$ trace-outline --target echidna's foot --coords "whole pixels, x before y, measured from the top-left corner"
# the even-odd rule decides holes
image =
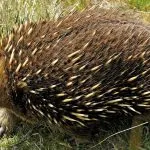
[[[12,132],[13,130],[13,128],[15,124],[16,120],[13,114],[8,111],[8,110],[4,108],[0,108],[0,136],[1,138],[4,134],[8,134]]]

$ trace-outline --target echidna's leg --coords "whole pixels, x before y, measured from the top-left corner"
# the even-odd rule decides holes
[[[136,128],[131,130],[129,144],[129,150],[136,150],[140,149],[140,148],[142,145],[142,134],[143,126],[140,126]],[[137,116],[135,116],[132,121],[132,127],[136,126],[142,123],[143,121],[143,119],[141,117]]]
[[[6,109],[4,108],[0,108],[0,136],[3,136],[3,134],[7,134],[11,132],[12,131],[16,121],[16,117],[10,112]]]

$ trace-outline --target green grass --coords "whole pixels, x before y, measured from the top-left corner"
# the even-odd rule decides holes
[[[67,1],[59,0],[5,0],[1,0],[0,7],[0,36],[5,36],[11,29],[14,25],[19,24],[26,21],[26,20],[35,21],[42,19],[51,19],[56,20],[60,16],[66,14],[74,8],[75,9],[80,10],[87,6],[90,0],[65,0]],[[98,141],[91,141],[87,144],[81,144],[78,142],[71,136],[66,135],[57,131],[52,133],[51,130],[47,128],[41,127],[32,127],[23,125],[22,127],[18,127],[15,133],[8,137],[3,137],[0,141],[0,150],[10,149],[29,150],[60,150],[58,149],[65,150],[72,149],[81,150],[88,149],[98,143]],[[124,149],[121,147],[127,147],[128,132],[121,134],[107,140],[101,145],[99,145],[93,149],[97,150],[102,149],[102,150],[106,149],[110,150],[112,149],[117,150]],[[129,7],[142,11],[150,11],[150,0],[126,0]],[[145,134],[144,139],[145,150],[150,150],[150,143],[149,128]],[[115,132],[111,131],[108,135]]]
[[[146,11],[150,11],[150,0],[128,0],[128,4],[132,7],[130,8],[135,8],[139,10]]]

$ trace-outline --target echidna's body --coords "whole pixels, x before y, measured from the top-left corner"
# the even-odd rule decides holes
[[[0,103],[1,108],[7,108],[17,115],[30,120],[38,120],[43,119],[47,122],[53,123],[68,127],[75,126],[87,126],[100,121],[102,122],[109,118],[119,116],[140,114],[150,110],[150,28],[140,23],[133,22],[125,18],[123,14],[117,16],[117,13],[111,12],[100,12],[93,10],[75,14],[56,22],[49,22],[29,23],[21,25],[4,41],[1,50],[2,55],[1,58],[1,70],[5,69],[5,73],[1,71],[2,80],[1,85],[5,87],[1,92],[3,97]],[[3,59],[4,55],[6,59],[5,64]]]

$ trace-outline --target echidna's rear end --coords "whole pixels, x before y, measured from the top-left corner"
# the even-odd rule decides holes
[[[3,97],[0,103],[1,108],[5,109],[5,114],[10,112],[28,121],[38,121],[42,119],[46,122],[52,123],[71,128],[74,127],[88,127],[100,122],[104,122],[113,117],[131,116],[148,112],[150,108],[150,28],[142,23],[134,22],[129,19],[126,19],[126,15],[119,12],[113,12],[107,11],[101,12],[97,10],[88,10],[81,13],[74,14],[67,17],[56,22],[47,22],[29,23],[21,25],[16,29],[12,33],[9,37],[4,40],[1,50],[2,56],[6,61],[3,60],[2,66],[5,72],[1,71],[2,81],[1,80],[2,87],[1,91]],[[4,127],[5,125],[0,117],[0,121]]]

